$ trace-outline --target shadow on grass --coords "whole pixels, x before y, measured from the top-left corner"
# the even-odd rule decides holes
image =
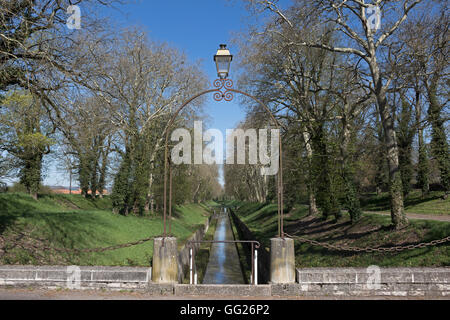
[[[2,195],[0,198],[0,235],[9,227],[14,225],[16,221],[21,215],[24,212],[32,212],[36,211],[36,207],[25,202],[30,201],[31,197],[24,194],[16,194],[12,202],[9,196]]]
[[[388,226],[379,226],[378,228],[374,228],[374,229],[363,232],[355,233],[347,233],[337,236],[332,235],[328,235],[327,237],[320,238],[320,241],[326,242],[344,240],[356,240],[361,239],[370,235],[373,234],[383,231],[392,230],[392,227]]]
[[[331,230],[337,228],[348,225],[352,225],[350,221],[345,221],[337,223],[333,220],[325,220],[321,217],[313,217],[308,220],[298,220],[289,224],[288,228],[292,232],[298,232],[304,230],[310,230],[303,234],[313,234],[326,232]]]
[[[363,195],[360,200],[361,201],[361,205],[364,210],[375,210],[390,211],[390,199],[388,193],[385,193],[381,195],[369,194]],[[430,201],[437,200],[442,198],[442,194],[438,192],[434,192],[428,195],[423,197],[415,191],[407,196],[404,200],[405,209],[409,209],[407,208],[410,207],[425,203]]]
[[[90,243],[86,240],[97,242],[110,242],[114,241],[114,237],[109,236],[107,233],[94,233],[88,226],[94,226],[98,230],[99,226],[105,229],[114,229],[116,226],[112,223],[106,223],[107,219],[102,219],[96,215],[90,215],[87,213],[69,212],[41,213],[27,213],[23,214],[23,217],[30,217],[38,223],[43,223],[49,227],[44,229],[47,234],[48,239],[53,240],[51,239],[57,240],[66,247],[70,248],[77,247],[85,247]]]
[[[268,219],[273,218],[277,216],[277,207],[273,205],[270,205],[263,208],[261,206],[258,210],[254,210],[259,212],[256,214],[251,218],[245,221],[247,223],[251,224],[258,220],[258,224]]]

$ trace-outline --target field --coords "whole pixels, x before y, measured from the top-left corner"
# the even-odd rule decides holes
[[[356,223],[352,225],[346,212],[338,222],[330,219],[325,221],[319,217],[308,216],[308,208],[304,205],[299,205],[290,212],[285,214],[285,232],[322,242],[348,246],[363,247],[388,247],[421,243],[443,238],[450,235],[450,223],[437,221],[421,220],[410,220],[409,226],[401,230],[396,231],[391,228],[390,217],[370,214],[366,214]],[[450,248],[449,244],[403,251],[398,253],[373,253],[334,251],[318,246],[302,243],[296,240],[296,267],[362,267],[371,265],[386,266],[450,266]],[[264,204],[228,202],[227,205],[236,205],[240,207],[236,212],[239,217],[252,231],[256,238],[262,242],[265,247],[270,247],[270,238],[278,235],[276,204]],[[424,212],[431,212],[431,209],[422,204]],[[436,205],[431,201],[432,206]]]
[[[110,201],[107,197],[100,199],[86,199],[79,195],[43,195],[36,201],[24,193],[2,193],[0,197],[0,264],[27,264],[92,265],[149,266],[151,262],[153,247],[152,241],[126,248],[98,253],[54,252],[43,247],[68,248],[90,248],[103,247],[130,242],[153,236],[163,234],[163,224],[161,215],[143,217],[130,215],[124,216],[112,213]],[[172,223],[172,234],[177,237],[180,245],[208,218],[209,214],[205,205],[197,204],[190,204],[183,206],[177,206],[174,211]]]

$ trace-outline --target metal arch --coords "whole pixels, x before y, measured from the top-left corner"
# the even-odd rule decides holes
[[[223,98],[227,101],[231,101],[233,98],[231,92],[242,94],[252,99],[262,106],[270,116],[274,123],[276,128],[280,129],[279,123],[270,110],[267,105],[255,97],[245,92],[231,88],[232,84],[231,79],[216,79],[214,82],[215,89],[211,89],[203,91],[193,96],[183,103],[175,112],[172,116],[166,128],[165,139],[165,153],[164,160],[165,158],[164,173],[164,193],[163,197],[164,205],[164,215],[163,220],[164,230],[163,237],[167,237],[166,228],[167,204],[167,178],[169,165],[168,148],[168,139],[170,130],[174,122],[181,110],[185,108],[190,102],[203,95],[210,93],[215,92],[214,99],[219,102]],[[281,133],[279,136],[279,166],[277,184],[277,202],[278,224],[278,236],[284,239],[284,230],[283,223],[284,219],[283,204],[283,194],[282,167],[283,169],[282,160],[282,144]],[[169,208],[169,235],[171,232],[171,212],[172,207],[171,203],[172,193],[172,176],[170,173],[170,192],[169,199],[170,203]],[[231,81],[231,85],[224,84],[224,81]],[[221,89],[225,87],[226,91],[222,93]],[[221,81],[222,85],[220,86],[217,81]]]

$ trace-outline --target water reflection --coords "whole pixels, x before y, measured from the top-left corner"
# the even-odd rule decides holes
[[[212,243],[211,252],[205,275],[203,280],[203,284],[239,284],[244,283],[243,277],[235,244],[233,243]],[[234,240],[228,214],[223,212],[219,215],[215,233],[214,240]]]

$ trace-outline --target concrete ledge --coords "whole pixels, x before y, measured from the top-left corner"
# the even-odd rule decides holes
[[[303,269],[297,268],[297,282],[301,284],[330,284],[351,283],[355,284],[360,283],[365,284],[374,277],[374,273],[373,269],[363,268],[305,268]],[[386,283],[450,283],[450,268],[419,268],[380,268],[380,283]]]
[[[437,287],[435,288],[430,288],[426,286],[413,288],[409,287],[401,288],[392,288],[382,287],[378,290],[368,290],[367,288],[348,285],[318,285],[315,287],[311,287],[311,285],[289,284],[274,285],[273,284],[271,289],[272,291],[272,296],[287,297],[294,297],[302,296],[307,297],[330,296],[377,297],[375,296],[384,297],[390,296],[397,297],[450,297],[450,292],[448,289],[444,291]]]
[[[133,290],[144,291],[156,296],[206,296],[229,297],[262,297],[269,296],[292,297],[298,296],[311,297],[341,296],[372,297],[377,296],[384,297],[388,296],[405,297],[445,297],[450,298],[450,268],[379,268],[379,282],[373,282],[373,269],[359,268],[319,268],[297,269],[297,283],[288,284],[250,285],[191,285],[174,283],[170,284],[158,284],[151,282],[151,268],[139,267],[97,267],[81,266],[80,271],[79,287],[75,289],[88,289]],[[67,266],[30,266],[4,265],[0,268],[0,287],[31,287],[55,289],[60,288],[70,288],[69,276],[73,274]]]
[[[69,286],[75,280],[79,280],[78,287],[85,288],[116,288],[141,289],[146,288],[151,278],[151,268],[139,267],[101,267],[79,266],[79,277],[74,277],[74,273],[69,266],[32,266],[4,265],[0,267],[0,286],[14,286],[53,287],[64,288]]]
[[[147,292],[153,295],[163,296],[168,295],[174,295],[175,293],[175,284],[165,284],[153,283],[149,282],[146,288]]]
[[[272,286],[272,293],[275,295],[316,295],[320,294],[333,295],[366,296],[427,296],[431,295],[436,296],[450,296],[450,268],[381,268],[377,269],[369,268],[306,268],[302,269],[297,269],[297,280],[298,284],[287,286]]]
[[[219,285],[213,284],[195,285],[191,285],[175,284],[175,295],[180,296],[198,295],[205,296],[205,295],[209,296],[213,295],[214,296],[226,297],[227,296],[271,296],[271,285],[239,285],[227,284]]]

